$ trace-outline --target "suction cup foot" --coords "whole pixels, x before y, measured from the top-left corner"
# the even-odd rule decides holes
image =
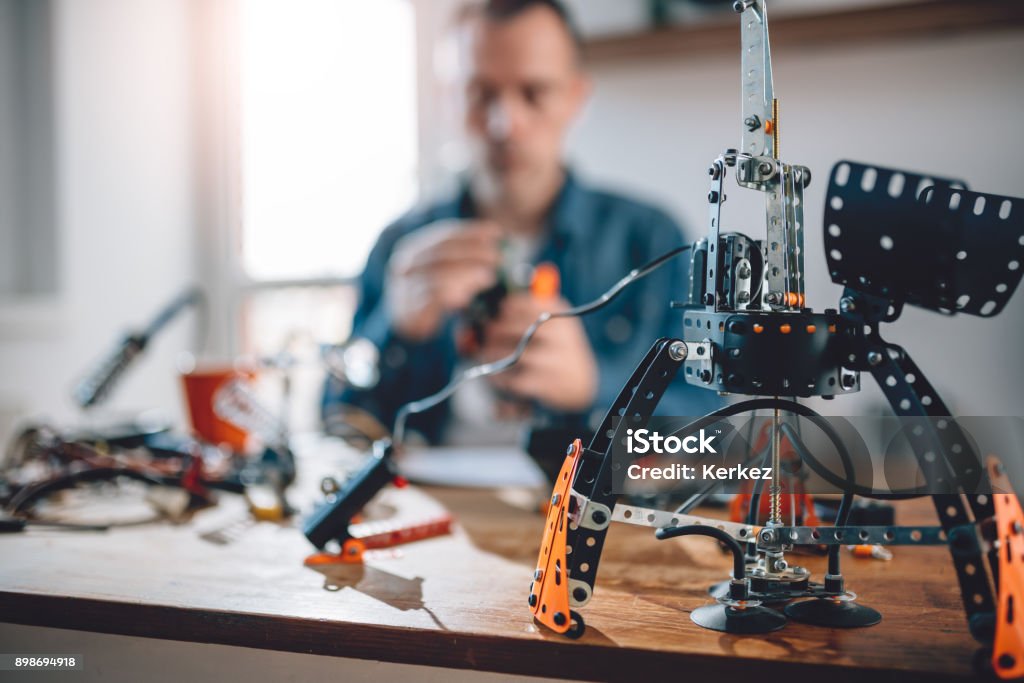
[[[857,604],[851,600],[839,600],[832,598],[817,598],[793,603],[783,609],[786,615],[796,621],[821,626],[839,628],[853,628],[871,626],[879,623],[882,618],[881,614],[872,608]]]
[[[697,625],[707,629],[736,634],[753,634],[773,632],[784,627],[786,623],[786,617],[774,610],[759,606],[749,606],[742,608],[721,604],[712,604],[695,609],[691,614],[691,620]]]

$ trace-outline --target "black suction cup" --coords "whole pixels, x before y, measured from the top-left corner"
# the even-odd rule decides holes
[[[808,600],[792,603],[784,609],[785,614],[796,621],[820,626],[842,628],[850,628],[871,626],[879,623],[882,618],[880,613],[872,608],[857,604],[851,600],[837,600],[833,598],[816,598]]]
[[[751,634],[766,633],[778,630],[784,627],[786,623],[786,616],[772,609],[759,606],[748,606],[743,609],[719,603],[700,607],[691,612],[691,620],[697,625],[707,629],[736,634]]]

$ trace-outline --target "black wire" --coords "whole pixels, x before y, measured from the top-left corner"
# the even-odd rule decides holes
[[[518,362],[524,353],[528,344],[540,326],[551,319],[583,316],[604,307],[617,297],[626,287],[656,271],[673,258],[690,249],[692,245],[684,245],[667,252],[638,268],[632,270],[596,299],[564,311],[541,313],[521,337],[513,353],[501,359],[466,369],[439,391],[422,399],[404,404],[397,413],[393,433],[393,442],[396,446],[401,445],[404,439],[406,422],[409,416],[423,412],[439,404],[453,394],[457,388],[467,381],[496,374],[508,369]]]
[[[858,496],[871,499],[886,500],[906,500],[924,497],[929,494],[921,493],[910,493],[907,489],[886,493],[878,493],[869,487],[857,484],[853,475],[848,473],[846,481],[840,478],[812,455],[801,442],[802,450],[798,448],[798,453],[801,457],[815,473],[827,482],[840,489],[847,490]],[[847,465],[844,461],[844,470]]]
[[[738,581],[745,579],[746,566],[743,548],[739,544],[731,535],[721,529],[704,525],[689,525],[680,527],[666,527],[658,529],[655,534],[656,538],[660,540],[693,535],[701,535],[714,538],[722,542],[732,552],[734,564],[733,578]]]
[[[96,467],[69,474],[60,475],[25,487],[8,502],[7,509],[11,514],[21,513],[37,501],[57,491],[73,487],[79,483],[113,480],[120,477],[126,477],[153,486],[158,486],[165,483],[160,479],[138,471],[118,466],[119,467]]]

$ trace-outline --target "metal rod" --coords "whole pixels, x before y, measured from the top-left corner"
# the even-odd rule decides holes
[[[780,158],[780,142],[779,107],[779,100],[776,98],[772,98],[772,123],[773,121],[772,134],[773,156],[776,160]]]
[[[776,407],[773,411],[772,434],[772,483],[769,489],[771,514],[768,524],[782,525],[781,510],[781,487],[780,480],[781,472],[780,449],[780,410]]]

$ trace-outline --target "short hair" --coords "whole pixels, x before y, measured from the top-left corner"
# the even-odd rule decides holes
[[[564,3],[559,0],[485,0],[483,2],[470,7],[463,17],[477,15],[499,23],[515,18],[526,11],[535,8],[546,8],[553,12],[572,41],[577,57],[581,56],[583,51],[583,41],[582,36],[571,13]]]

